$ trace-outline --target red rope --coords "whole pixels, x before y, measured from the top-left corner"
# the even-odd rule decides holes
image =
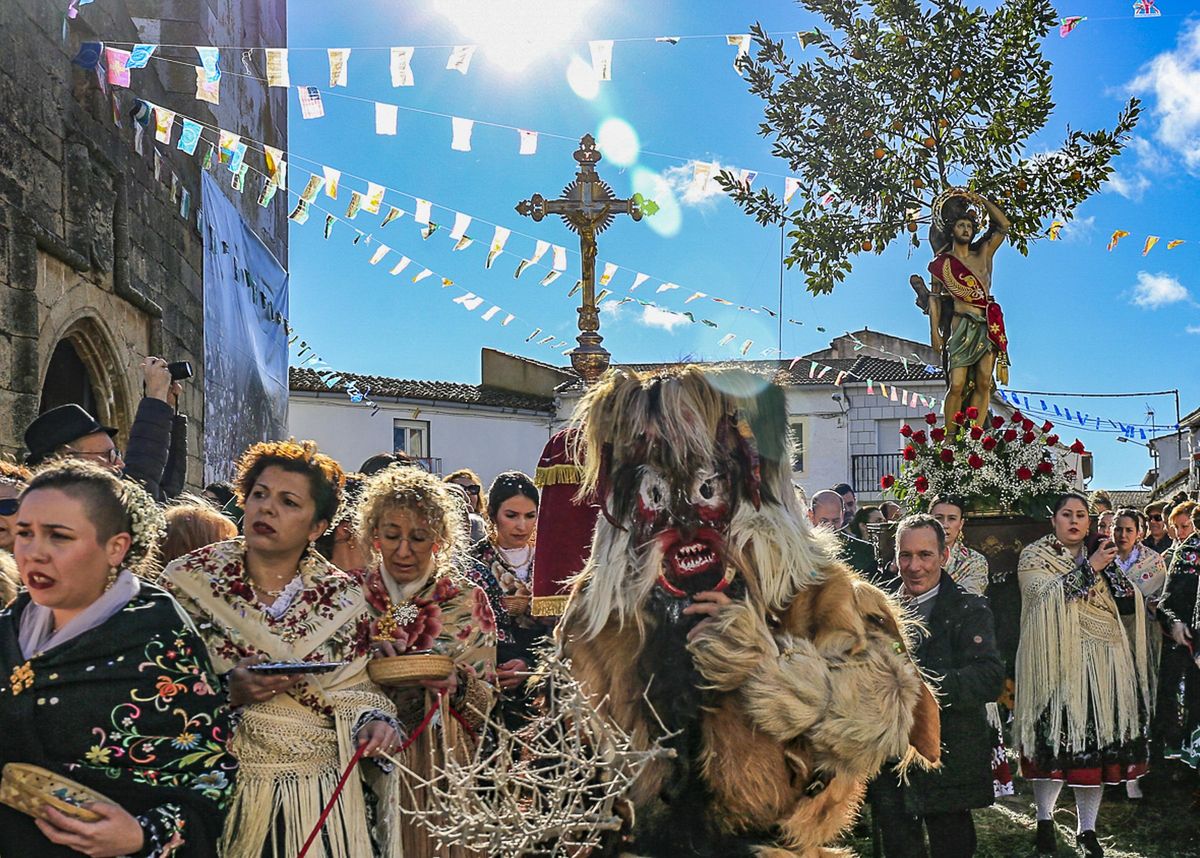
[[[316,825],[306,840],[297,858],[304,858],[321,830],[324,826],[337,801],[348,779],[363,756],[366,747],[365,743],[359,747],[341,776],[330,799],[324,808]],[[442,699],[438,696],[420,724],[410,737],[403,743],[396,753],[404,753],[428,727],[440,705]],[[460,716],[451,707],[451,712],[461,720]]]

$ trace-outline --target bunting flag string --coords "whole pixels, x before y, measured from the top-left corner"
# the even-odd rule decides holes
[[[1119,434],[1127,438],[1145,441],[1149,439],[1146,429],[1162,432],[1177,431],[1178,425],[1158,425],[1135,422],[1124,422],[1070,407],[1063,402],[1048,400],[1042,396],[1023,395],[997,388],[996,393],[1005,403],[1015,406],[1028,415],[1045,417],[1067,422],[1074,428],[1084,430]]]

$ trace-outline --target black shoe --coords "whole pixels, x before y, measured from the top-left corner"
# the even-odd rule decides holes
[[[1094,830],[1090,830],[1077,834],[1076,839],[1076,847],[1081,858],[1103,858],[1104,852],[1099,842],[1096,834]]]
[[[1036,849],[1038,855],[1057,855],[1057,842],[1055,826],[1052,820],[1037,820]]]

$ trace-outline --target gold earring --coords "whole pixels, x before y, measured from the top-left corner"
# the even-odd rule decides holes
[[[110,569],[106,579],[105,591],[110,590],[115,584],[120,573],[120,570],[114,566],[109,568]]]

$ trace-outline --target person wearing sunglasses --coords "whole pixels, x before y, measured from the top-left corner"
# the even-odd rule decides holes
[[[19,504],[19,497],[32,475],[27,468],[0,459],[0,551],[12,552],[15,539],[15,517]]]
[[[186,476],[187,448],[187,418],[177,413],[177,403],[183,387],[173,378],[165,360],[152,356],[146,358],[142,365],[145,395],[139,404],[129,435],[129,446],[124,456],[115,444],[116,428],[105,426],[78,404],[70,403],[47,410],[36,418],[25,430],[24,439],[28,454],[24,463],[33,467],[55,459],[76,459],[90,462],[143,485],[156,501],[163,501],[182,493]]]
[[[484,517],[487,506],[487,498],[482,488],[482,481],[474,471],[468,468],[464,468],[455,471],[444,478],[444,482],[458,486],[467,496],[469,516],[469,537],[473,545],[486,537],[487,533],[487,523]]]
[[[1165,553],[1173,544],[1172,538],[1167,529],[1166,516],[1166,502],[1156,501],[1145,506],[1143,511],[1147,524],[1147,532],[1142,544],[1161,555]]]

